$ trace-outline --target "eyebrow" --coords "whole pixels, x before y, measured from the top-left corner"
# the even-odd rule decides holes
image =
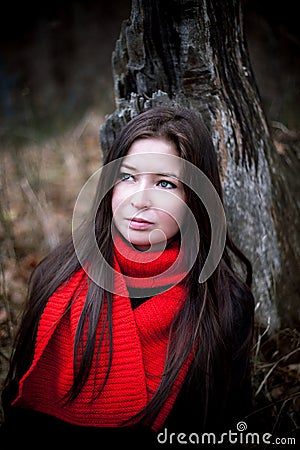
[[[147,172],[150,173],[154,173],[159,176],[164,176],[174,178],[178,180],[180,180],[179,179],[178,175],[173,174],[175,173],[169,172],[158,172],[160,173],[152,172]],[[121,168],[125,168],[139,173],[136,168],[126,163],[121,165]],[[140,172],[143,173],[145,172]]]

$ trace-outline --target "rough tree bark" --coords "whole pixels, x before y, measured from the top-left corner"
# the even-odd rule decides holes
[[[262,106],[251,67],[244,30],[241,1],[237,0],[132,0],[131,19],[124,22],[112,57],[116,110],[107,116],[100,133],[102,152],[106,152],[118,131],[134,115],[157,104],[180,104],[197,109],[202,115],[212,134],[219,159],[227,219],[233,238],[253,263],[257,321],[272,331],[281,326],[294,326],[300,322],[297,293],[299,253],[299,206],[287,184]]]

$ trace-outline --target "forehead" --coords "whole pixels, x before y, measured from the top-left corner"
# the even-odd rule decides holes
[[[174,143],[161,138],[145,138],[134,141],[129,150],[122,163],[123,166],[130,166],[138,172],[155,172],[153,173],[169,172],[179,176],[181,172],[182,163]]]

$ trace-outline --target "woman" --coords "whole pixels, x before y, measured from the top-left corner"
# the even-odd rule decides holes
[[[200,173],[208,180],[222,205],[222,191],[216,154],[210,135],[198,114],[188,109],[171,107],[155,107],[133,118],[121,131],[105,158],[91,214],[68,240],[47,256],[35,269],[30,280],[28,302],[16,341],[16,345],[3,393],[5,420],[1,431],[30,427],[33,422],[53,436],[69,433],[73,438],[98,436],[126,443],[140,442],[154,449],[159,443],[158,434],[218,432],[227,431],[245,418],[251,407],[251,347],[253,334],[254,302],[251,290],[251,264],[233,242],[227,230],[217,263],[206,277],[201,279],[211,244],[212,224],[209,211],[202,201]],[[230,254],[238,258],[247,270],[246,281],[242,280],[232,265]]]

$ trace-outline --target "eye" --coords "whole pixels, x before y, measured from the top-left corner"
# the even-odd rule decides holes
[[[124,172],[120,173],[118,178],[122,181],[130,181],[134,180],[134,179],[133,175],[126,173],[122,173]]]
[[[165,180],[161,180],[158,184],[163,188],[166,189],[175,189],[177,186],[173,183],[172,183],[169,181]]]

